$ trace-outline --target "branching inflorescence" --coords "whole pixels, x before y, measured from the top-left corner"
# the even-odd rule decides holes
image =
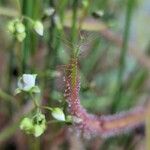
[[[81,132],[86,133],[93,135],[97,135],[103,137],[108,137],[122,133],[130,130],[138,126],[143,123],[144,123],[145,119],[145,117],[148,113],[148,109],[144,109],[143,107],[138,107],[131,110],[127,112],[122,112],[118,114],[110,115],[105,115],[99,116],[91,114],[88,113],[85,108],[82,107],[80,103],[79,91],[80,89],[80,79],[78,69],[77,58],[73,58],[70,63],[67,67],[66,72],[66,76],[65,83],[66,81],[65,97],[68,103],[69,111],[73,118],[74,125],[78,128]]]

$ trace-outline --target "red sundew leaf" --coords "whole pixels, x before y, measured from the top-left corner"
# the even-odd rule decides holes
[[[130,130],[135,128],[145,121],[145,117],[147,114],[147,109],[142,108],[144,107],[139,107],[131,110],[127,112],[122,112],[118,114],[102,116],[98,116],[87,113],[87,111],[81,106],[80,101],[79,93],[80,87],[79,75],[77,67],[77,58],[73,59],[71,59],[71,61],[66,70],[66,82],[65,97],[68,103],[69,111],[70,113],[73,117],[74,124],[81,130],[81,132],[85,133],[89,134],[88,133],[101,136],[102,137],[108,137],[126,132]]]

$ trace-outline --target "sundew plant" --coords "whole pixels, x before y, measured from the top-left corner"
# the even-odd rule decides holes
[[[149,71],[150,67],[149,52],[149,40],[150,36],[149,23],[149,16],[150,2],[147,0],[140,1],[136,0],[121,0],[117,1],[105,0],[44,0],[0,0],[0,73],[1,71],[0,82],[0,149],[42,150],[57,149],[82,150],[86,149],[97,150],[150,150],[150,120]]]

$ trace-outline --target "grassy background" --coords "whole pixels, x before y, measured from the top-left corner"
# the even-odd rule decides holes
[[[75,135],[70,135],[67,130],[67,126],[62,124],[51,124],[45,134],[39,139],[24,135],[17,127],[19,120],[22,116],[21,109],[26,107],[27,99],[25,95],[13,96],[14,91],[16,87],[18,77],[25,73],[34,73],[38,74],[38,82],[42,91],[41,102],[51,106],[63,106],[63,96],[64,82],[62,82],[64,68],[60,65],[69,63],[69,60],[73,54],[76,47],[80,45],[79,65],[81,77],[81,102],[88,111],[97,114],[111,114],[126,110],[138,105],[144,105],[149,100],[149,72],[150,66],[149,55],[150,49],[149,45],[150,33],[149,27],[150,23],[149,15],[150,11],[150,2],[147,0],[92,0],[44,0],[0,0],[0,74],[0,131],[0,141],[1,149],[71,149],[130,150],[146,150],[144,125],[131,132],[108,139],[102,139],[98,137],[87,140],[77,138]],[[27,20],[24,21],[26,28],[26,37],[24,41],[20,43],[8,33],[7,25],[8,21],[22,16],[27,16],[35,20],[41,20],[44,26],[44,35],[40,36],[35,33]],[[48,16],[46,11],[51,11],[53,8],[55,12]],[[150,149],[148,143],[147,150]],[[81,36],[84,38],[82,43]],[[26,143],[27,147],[23,147]],[[150,130],[147,127],[147,132]]]

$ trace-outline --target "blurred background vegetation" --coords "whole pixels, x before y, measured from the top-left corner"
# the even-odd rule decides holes
[[[144,125],[131,132],[107,139],[103,139],[96,137],[88,139],[80,138],[75,135],[68,132],[68,126],[63,124],[50,124],[44,135],[36,139],[34,137],[26,135],[19,130],[18,123],[22,115],[23,111],[28,112],[31,106],[26,95],[22,95],[14,96],[14,91],[17,86],[17,79],[24,73],[33,73],[38,74],[38,83],[42,92],[40,99],[42,104],[53,106],[64,106],[64,100],[63,96],[64,90],[64,84],[63,79],[65,67],[61,65],[68,64],[73,52],[76,47],[80,47],[79,62],[79,66],[81,78],[81,88],[80,95],[82,104],[89,112],[97,114],[111,114],[130,109],[130,108],[147,103],[149,98],[150,82],[149,74],[150,64],[149,56],[150,52],[150,0],[56,0],[0,0],[0,93],[0,149],[10,149],[8,150],[18,149],[22,150],[33,149],[37,150],[40,149],[45,150],[50,149],[55,150],[59,149],[82,150],[86,149],[97,150],[146,150],[146,141],[150,140],[145,138]],[[25,30],[26,36],[24,40],[20,42],[15,36],[9,33],[8,28],[8,23],[15,19],[21,19],[25,26]],[[37,34],[31,27],[30,20],[37,21],[41,21],[44,27],[44,32],[43,36]],[[51,117],[47,112],[47,118]]]

